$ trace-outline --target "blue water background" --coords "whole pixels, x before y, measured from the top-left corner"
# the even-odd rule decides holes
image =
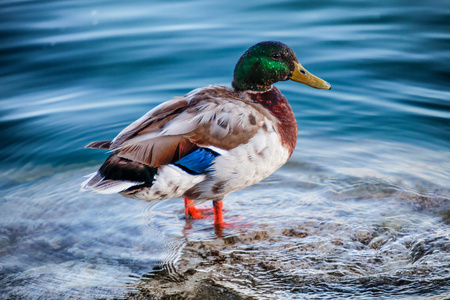
[[[450,3],[446,0],[408,1],[401,0],[359,1],[84,1],[4,1],[0,3],[0,134],[2,139],[0,151],[0,288],[9,296],[54,297],[71,294],[81,297],[116,297],[127,291],[130,278],[138,278],[164,260],[176,260],[184,221],[181,201],[151,205],[114,195],[100,196],[77,192],[84,175],[94,171],[107,156],[102,152],[82,148],[91,141],[111,139],[124,127],[161,102],[208,84],[230,85],[235,64],[240,56],[249,46],[264,40],[282,41],[292,47],[303,67],[332,84],[332,91],[317,90],[292,82],[281,82],[276,85],[292,104],[299,126],[299,141],[291,161],[264,184],[236,195],[234,199],[246,197],[256,204],[259,197],[282,194],[300,182],[315,184],[314,190],[324,194],[332,190],[338,193],[351,189],[353,198],[365,198],[381,183],[407,195],[448,201],[450,185]],[[409,228],[410,232],[423,228],[422,222],[432,222],[437,237],[448,240],[449,227],[436,216],[412,210],[407,215],[422,226]],[[367,215],[355,213],[342,222],[356,223],[367,221]],[[200,238],[213,238],[213,230],[203,228],[191,234]],[[269,212],[282,217],[293,206],[275,206]],[[439,275],[448,280],[448,273]],[[267,212],[261,205],[261,215]],[[347,210],[359,211],[355,206]],[[326,220],[328,211],[322,210]]]

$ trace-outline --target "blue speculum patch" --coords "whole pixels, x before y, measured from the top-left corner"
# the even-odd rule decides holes
[[[174,164],[178,166],[187,172],[191,174],[197,174],[206,173],[208,168],[212,165],[214,160],[219,154],[209,149],[205,148],[199,148],[193,152],[174,163]]]

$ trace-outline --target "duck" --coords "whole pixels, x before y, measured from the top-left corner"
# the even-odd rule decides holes
[[[81,187],[82,191],[91,191],[101,194],[120,194],[127,197],[150,201],[184,197],[184,212],[188,220],[205,218],[205,214],[194,205],[206,201],[213,201],[214,227],[224,228],[225,224],[223,214],[223,199],[229,194],[260,182],[286,163],[291,156],[296,145],[298,132],[296,118],[288,101],[274,85],[276,82],[290,80],[318,89],[332,89],[329,83],[311,74],[299,63],[293,50],[283,43],[276,41],[264,41],[251,46],[240,58],[235,67],[231,87],[220,85],[209,85],[195,89],[183,96],[176,97],[155,107],[125,128],[112,140],[91,142],[85,148],[109,150],[110,155],[97,171],[87,176]]]

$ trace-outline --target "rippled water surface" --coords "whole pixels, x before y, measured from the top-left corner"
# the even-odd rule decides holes
[[[0,151],[0,298],[50,299],[73,298],[89,299],[171,295],[200,298],[207,293],[239,298],[322,299],[354,298],[363,299],[442,299],[450,297],[450,5],[447,0],[415,1],[221,1],[8,1],[0,2],[0,133],[3,141]],[[106,152],[82,149],[90,141],[111,139],[125,126],[161,102],[208,84],[230,84],[235,63],[246,48],[262,40],[279,40],[291,46],[306,69],[333,84],[332,91],[315,90],[290,81],[276,84],[293,106],[299,125],[299,141],[289,163],[263,182],[225,198],[225,218],[235,225],[221,233],[215,232],[210,219],[186,222],[181,198],[149,203],[113,195],[100,195],[78,192],[84,175],[96,170],[106,157]]]

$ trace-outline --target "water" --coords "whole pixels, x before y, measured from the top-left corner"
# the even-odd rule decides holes
[[[0,5],[0,132],[3,140],[0,152],[0,284],[1,298],[114,298],[146,294],[202,295],[198,283],[216,282],[213,287],[240,297],[279,298],[443,299],[450,296],[449,202],[450,198],[450,5],[445,1],[228,1],[218,4],[202,1],[3,1]],[[78,192],[83,176],[95,170],[107,156],[104,152],[82,149],[88,142],[113,138],[122,128],[159,103],[208,84],[230,84],[235,62],[248,47],[262,40],[279,40],[289,45],[307,69],[332,84],[332,91],[318,91],[289,81],[276,84],[291,103],[299,124],[299,141],[293,157],[283,168],[261,183],[227,197],[225,217],[240,225],[229,229],[219,238],[208,219],[187,224],[183,216],[183,205],[179,198],[150,204],[114,195],[98,195]]]

